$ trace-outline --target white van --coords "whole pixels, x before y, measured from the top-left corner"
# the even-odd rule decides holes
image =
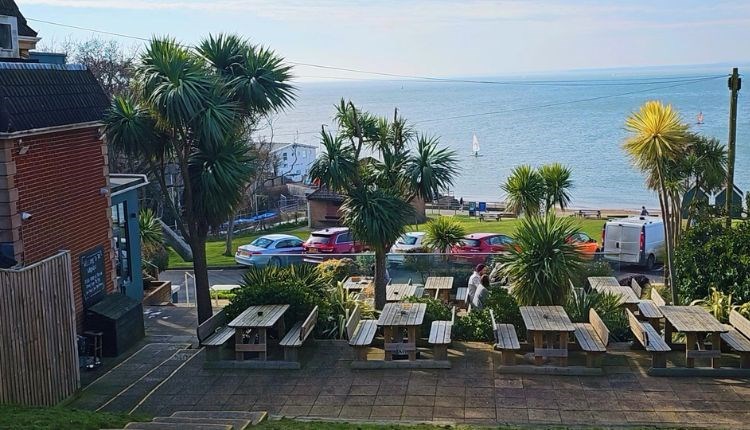
[[[646,216],[636,216],[627,218],[610,220],[605,223],[602,234],[603,255],[606,260],[626,264],[635,264],[644,266],[651,271],[657,261],[661,261],[664,254],[665,244],[664,226],[661,218]]]

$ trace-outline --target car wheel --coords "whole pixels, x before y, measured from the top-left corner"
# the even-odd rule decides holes
[[[268,265],[270,267],[279,267],[281,266],[281,262],[279,258],[277,257],[273,257],[269,260]]]
[[[652,254],[650,254],[647,259],[646,264],[646,269],[649,271],[653,270],[655,266],[655,256]]]

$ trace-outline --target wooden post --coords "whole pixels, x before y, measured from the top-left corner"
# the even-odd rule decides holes
[[[686,335],[686,341],[685,345],[686,351],[686,368],[693,368],[694,366],[695,359],[689,356],[689,351],[696,349],[697,338],[695,333],[689,331]]]
[[[567,351],[568,349],[568,340],[569,336],[568,332],[560,332],[559,335],[559,344],[560,342],[559,349]],[[560,366],[564,367],[568,365],[568,360],[567,355],[563,357],[560,357]]]
[[[535,350],[538,348],[543,348],[544,342],[544,337],[543,332],[537,331],[533,332],[534,346]],[[543,357],[539,355],[538,356],[535,351],[534,360],[535,365],[543,365]]]
[[[730,90],[729,132],[727,150],[727,174],[725,198],[725,208],[727,217],[726,224],[727,228],[731,227],[732,219],[732,202],[734,194],[734,173],[736,150],[736,128],[737,108],[738,92],[741,87],[741,80],[739,76],[738,68],[734,67],[732,71],[732,75],[728,80],[728,86]]]
[[[721,340],[720,333],[710,333],[711,338],[712,350],[716,351],[721,352]],[[712,368],[720,368],[720,356],[718,357],[712,357],[711,362]]]
[[[242,345],[243,335],[243,329],[239,328],[235,328],[235,347]],[[235,359],[239,361],[245,360],[244,359],[244,352],[240,351],[236,351],[235,355]]]

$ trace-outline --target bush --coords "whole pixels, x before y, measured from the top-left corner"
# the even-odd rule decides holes
[[[169,264],[169,253],[165,246],[158,244],[160,245],[143,245],[141,251],[143,261],[149,264],[144,264],[143,270],[153,277],[158,279],[158,274],[166,270]]]
[[[573,294],[565,306],[565,310],[572,322],[577,323],[589,322],[589,310],[594,309],[610,331],[611,338],[616,341],[623,341],[631,339],[629,324],[620,305],[621,298],[612,294],[602,294],[595,292],[586,293],[586,291],[579,294]]]
[[[338,282],[342,281],[351,276],[357,274],[359,269],[354,260],[347,258],[343,258],[341,259],[333,259],[327,260],[317,265],[317,272],[324,282],[332,286],[333,286]]]
[[[489,310],[485,309],[480,310],[476,309],[466,315],[457,319],[453,326],[451,334],[454,339],[468,341],[492,341],[494,337]]]
[[[694,300],[709,297],[712,287],[721,293],[730,294],[739,303],[750,302],[750,221],[742,221],[727,230],[720,220],[702,219],[687,231],[676,248],[674,283],[678,290],[679,301],[684,304]]]
[[[412,303],[425,303],[427,306],[423,321],[421,328],[421,337],[429,337],[432,321],[449,321],[451,318],[451,309],[441,301],[428,297],[415,297],[413,296],[406,299],[407,302]]]
[[[485,299],[484,305],[485,309],[491,309],[495,316],[497,324],[504,323],[513,324],[520,339],[525,339],[526,333],[524,323],[520,311],[519,305],[514,297],[504,288],[491,288],[488,295]]]
[[[605,261],[590,261],[582,264],[581,271],[575,275],[571,277],[571,281],[574,287],[589,290],[591,287],[588,281],[588,277],[609,277],[614,276],[614,271],[609,263]]]

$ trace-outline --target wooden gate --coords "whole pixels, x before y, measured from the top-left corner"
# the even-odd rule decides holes
[[[0,404],[54,405],[70,396],[80,385],[80,379],[76,341],[76,325],[72,283],[71,256],[67,250],[20,270],[0,270]]]

